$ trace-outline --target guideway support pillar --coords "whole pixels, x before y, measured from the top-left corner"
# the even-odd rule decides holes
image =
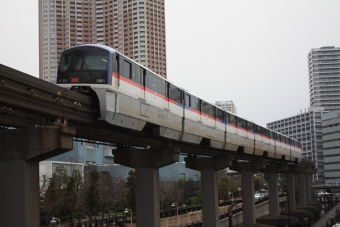
[[[283,226],[291,224],[293,224],[299,221],[299,219],[292,217],[289,218],[288,216],[280,215],[279,205],[278,182],[278,173],[288,170],[288,165],[283,163],[279,164],[275,164],[267,165],[265,170],[263,171],[267,174],[268,178],[268,182],[269,204],[269,213],[270,214],[259,217],[256,219],[257,223],[268,224],[278,226]]]
[[[73,149],[73,137],[75,134],[75,129],[67,126],[37,126],[27,129],[14,129],[0,130],[0,196],[0,223],[4,223],[9,226],[19,226],[28,227],[40,225],[39,210],[39,161],[46,159]]]
[[[159,192],[159,168],[173,163],[178,162],[180,150],[174,147],[161,147],[163,148],[143,149],[116,149],[112,151],[115,163],[130,167],[135,168],[136,174],[136,223],[138,227],[156,227],[160,226],[160,215]]]
[[[295,217],[300,219],[301,224],[302,223],[304,218],[308,218],[310,212],[307,208],[307,211],[300,207],[297,207],[295,200],[295,174],[301,173],[302,169],[303,168],[299,165],[290,165],[289,164],[288,169],[285,173],[286,177],[287,190],[288,198],[287,197],[288,204],[288,208],[284,210],[280,211],[282,215],[287,215]]]
[[[266,168],[266,163],[263,159],[251,162],[240,162],[234,161],[231,170],[237,171],[241,173],[242,191],[242,201],[243,223],[244,226],[260,226],[256,222],[255,204],[254,197],[254,172],[257,172]],[[263,226],[269,226],[267,225],[260,225]]]
[[[228,167],[232,165],[232,160],[231,162],[230,156],[208,157],[200,157],[188,156],[185,160],[187,168],[193,169],[201,172],[201,177],[202,209],[202,221],[203,227],[215,227],[219,226],[219,215],[218,196],[217,175],[217,171]]]
[[[301,209],[306,210],[313,212],[317,212],[318,210],[318,204],[312,204],[314,203],[308,202],[307,201],[308,197],[310,202],[310,199],[310,191],[309,174],[312,172],[314,172],[312,168],[310,167],[302,167],[301,171],[298,174],[297,172],[298,188],[298,200],[297,209]],[[306,182],[306,176],[308,176],[308,182]]]

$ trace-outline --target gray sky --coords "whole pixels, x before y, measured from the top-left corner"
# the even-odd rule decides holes
[[[340,47],[340,1],[290,0],[281,1],[273,0],[268,1],[250,0],[246,1],[216,0],[165,0],[166,16],[167,70],[169,80],[207,101],[215,101],[234,100],[239,115],[264,126],[268,122],[292,116],[309,107],[307,55],[312,48],[318,48],[324,46],[333,46]],[[38,1],[11,0],[2,2],[0,9],[0,63],[38,77]],[[21,42],[24,37],[26,42]]]

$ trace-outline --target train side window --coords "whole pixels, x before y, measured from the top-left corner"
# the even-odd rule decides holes
[[[162,82],[160,78],[158,78],[154,75],[150,73],[148,73],[147,80],[148,78],[147,87],[148,88],[156,92],[161,94],[162,93],[161,90],[162,90],[161,87],[162,87],[161,82]]]
[[[261,134],[262,136],[262,127],[257,125],[256,127],[257,129],[257,133]]]
[[[123,76],[129,79],[131,78],[131,63],[126,61],[125,59],[123,64],[124,64]]]
[[[185,106],[190,107],[190,96],[187,94],[185,94]]]
[[[201,100],[199,98],[195,97],[195,104],[194,108],[200,112],[201,112]]]
[[[253,127],[253,124],[250,122],[246,122],[247,127],[247,131],[248,130],[252,131]]]
[[[196,109],[196,97],[195,97],[192,95],[190,95],[190,106],[191,108]]]
[[[170,85],[169,98],[179,103],[183,104],[182,99],[182,91],[175,86],[171,84]]]
[[[208,115],[215,117],[215,107],[212,105],[204,101],[202,101],[202,112]]]
[[[236,116],[232,114],[230,114],[230,124],[237,125],[237,121],[236,123],[237,119]]]
[[[216,108],[216,118],[224,122],[225,120],[224,116],[225,112],[222,110],[218,108]]]
[[[229,123],[230,123],[230,114],[228,113],[226,113],[226,122]]]
[[[139,84],[140,84],[140,72],[139,67],[138,65],[134,65],[132,73],[132,80]]]
[[[237,117],[237,126],[242,127],[240,128],[245,128],[245,124],[244,119]]]

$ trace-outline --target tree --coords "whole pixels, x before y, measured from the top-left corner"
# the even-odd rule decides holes
[[[64,201],[64,203],[68,213],[68,221],[73,223],[74,213],[77,209],[78,212],[80,209],[80,199],[82,195],[83,183],[83,179],[81,174],[80,171],[76,169],[72,169],[71,177],[68,178],[68,180],[66,188],[66,197]]]
[[[171,197],[174,202],[178,204],[179,202],[184,200],[185,184],[185,180],[183,178],[179,178],[177,182],[174,183],[172,190]]]
[[[91,218],[101,210],[101,204],[102,200],[101,191],[102,184],[101,177],[100,173],[97,170],[93,169],[90,173],[87,180],[86,185],[85,183],[84,207],[87,212]]]
[[[225,169],[221,169],[223,170],[219,170],[217,174],[218,180],[218,193],[219,199],[221,199],[225,200],[225,196],[229,191],[230,190],[229,185],[229,177],[228,177]]]
[[[110,209],[114,207],[115,203],[115,199],[114,188],[115,188],[114,181],[109,172],[105,171],[104,171],[102,172],[101,173],[102,182],[101,195],[102,193],[101,207],[102,217],[104,217],[104,213],[108,211]]]
[[[159,190],[160,208],[163,209],[164,209],[166,205],[170,203],[172,201],[171,192],[173,186],[173,182],[168,179],[169,178],[162,176],[164,177],[160,177],[159,182]]]
[[[134,213],[136,210],[136,177],[135,172],[134,170],[130,170],[128,174],[126,185],[127,190],[126,197],[127,201],[127,205]]]
[[[264,180],[262,176],[258,175],[260,176],[255,176],[254,179],[254,188],[255,190],[259,190],[263,188],[264,184]]]

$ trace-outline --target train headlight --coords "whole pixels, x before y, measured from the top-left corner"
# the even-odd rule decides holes
[[[59,83],[66,83],[67,81],[67,79],[59,79]]]
[[[96,83],[105,83],[105,79],[101,79],[97,78],[96,81]]]

